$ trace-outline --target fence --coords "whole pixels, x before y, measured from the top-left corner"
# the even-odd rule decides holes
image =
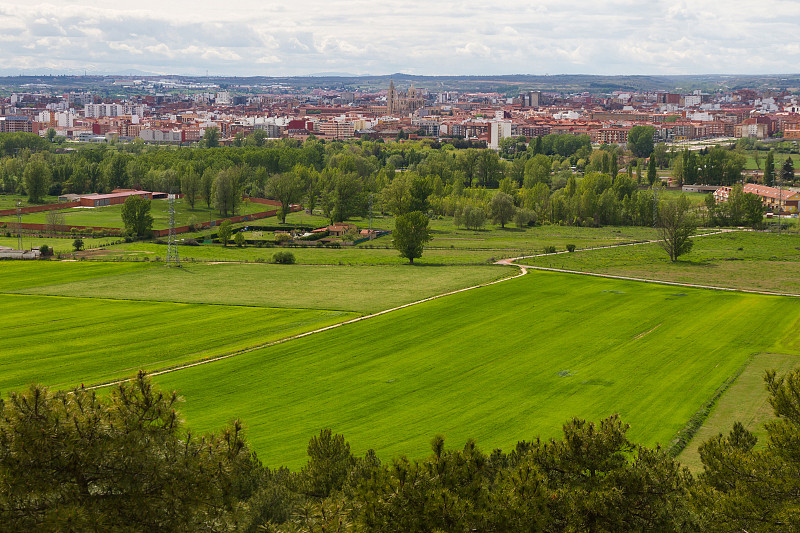
[[[71,208],[80,206],[80,202],[74,201],[76,202],[70,202],[24,207],[20,208],[20,213],[25,214],[46,211],[57,210]],[[17,214],[17,209],[15,208],[10,209],[0,210],[0,216],[8,216]]]

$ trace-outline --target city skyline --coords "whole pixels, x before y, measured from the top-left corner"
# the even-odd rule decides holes
[[[432,4],[411,0],[401,3],[372,3],[356,0],[333,4],[317,0],[288,4],[247,1],[237,3],[235,12],[222,3],[181,1],[164,4],[150,0],[138,1],[135,8],[109,9],[96,0],[52,4],[38,3],[22,7],[0,2],[0,51],[5,59],[0,75],[48,73],[137,73],[200,75],[300,76],[327,73],[378,75],[396,72],[425,75],[569,74],[775,74],[796,72],[800,49],[794,38],[800,28],[800,4],[779,0],[761,3],[757,12],[744,1],[658,2],[646,5],[627,1],[595,2],[541,2],[527,7],[518,3],[443,2]]]

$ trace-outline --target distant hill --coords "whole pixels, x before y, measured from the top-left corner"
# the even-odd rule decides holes
[[[256,76],[252,77],[198,76],[166,76],[133,70],[126,72],[77,75],[26,74],[0,77],[0,86],[8,91],[38,84],[50,86],[54,88],[99,90],[110,85],[116,79],[134,78],[155,80],[162,78],[198,83],[212,83],[224,88],[247,86],[251,92],[258,91],[259,87],[279,84],[292,88],[320,88],[353,90],[357,89],[378,91],[387,88],[391,78],[401,88],[413,84],[419,88],[442,91],[451,90],[474,92],[497,92],[510,95],[526,90],[564,93],[587,92],[594,94],[606,94],[616,91],[669,91],[690,92],[694,90],[712,91],[745,88],[787,90],[800,93],[800,74],[760,75],[722,75],[718,74],[675,76],[671,75],[602,76],[596,75],[539,75],[517,74],[493,76],[427,76],[399,73],[383,75],[354,75],[347,73],[323,72],[308,76],[282,77]]]

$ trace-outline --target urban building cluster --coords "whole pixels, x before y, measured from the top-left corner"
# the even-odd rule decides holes
[[[392,80],[385,91],[372,92],[317,89],[293,93],[285,87],[271,86],[259,95],[250,87],[244,90],[161,80],[154,91],[154,84],[127,79],[128,87],[141,88],[141,94],[120,99],[104,99],[87,92],[51,93],[44,91],[14,94],[0,101],[0,132],[26,131],[44,135],[52,128],[58,136],[82,142],[140,139],[150,143],[196,143],[202,139],[207,128],[218,128],[221,144],[233,142],[238,132],[246,136],[260,129],[266,138],[304,138],[312,134],[323,139],[431,137],[435,139],[453,137],[483,141],[496,150],[502,138],[523,136],[528,138],[550,134],[588,135],[595,144],[627,143],[627,134],[634,125],[654,125],[656,143],[719,137],[800,139],[800,101],[787,92],[744,89],[711,94],[695,91],[688,94],[661,92],[616,92],[599,96],[586,92],[567,95],[528,90],[511,99],[498,93],[438,92],[410,87],[400,88]]]

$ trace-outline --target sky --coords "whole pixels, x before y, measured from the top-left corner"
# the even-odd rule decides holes
[[[63,0],[58,3],[0,2],[0,73],[140,73],[197,75],[286,76],[332,73],[371,75],[402,73],[424,75],[573,74],[629,75],[636,74],[784,74],[800,72],[800,1],[794,0],[635,0],[478,0],[380,0],[301,0],[276,2],[272,0],[177,0],[113,2],[94,0]]]

